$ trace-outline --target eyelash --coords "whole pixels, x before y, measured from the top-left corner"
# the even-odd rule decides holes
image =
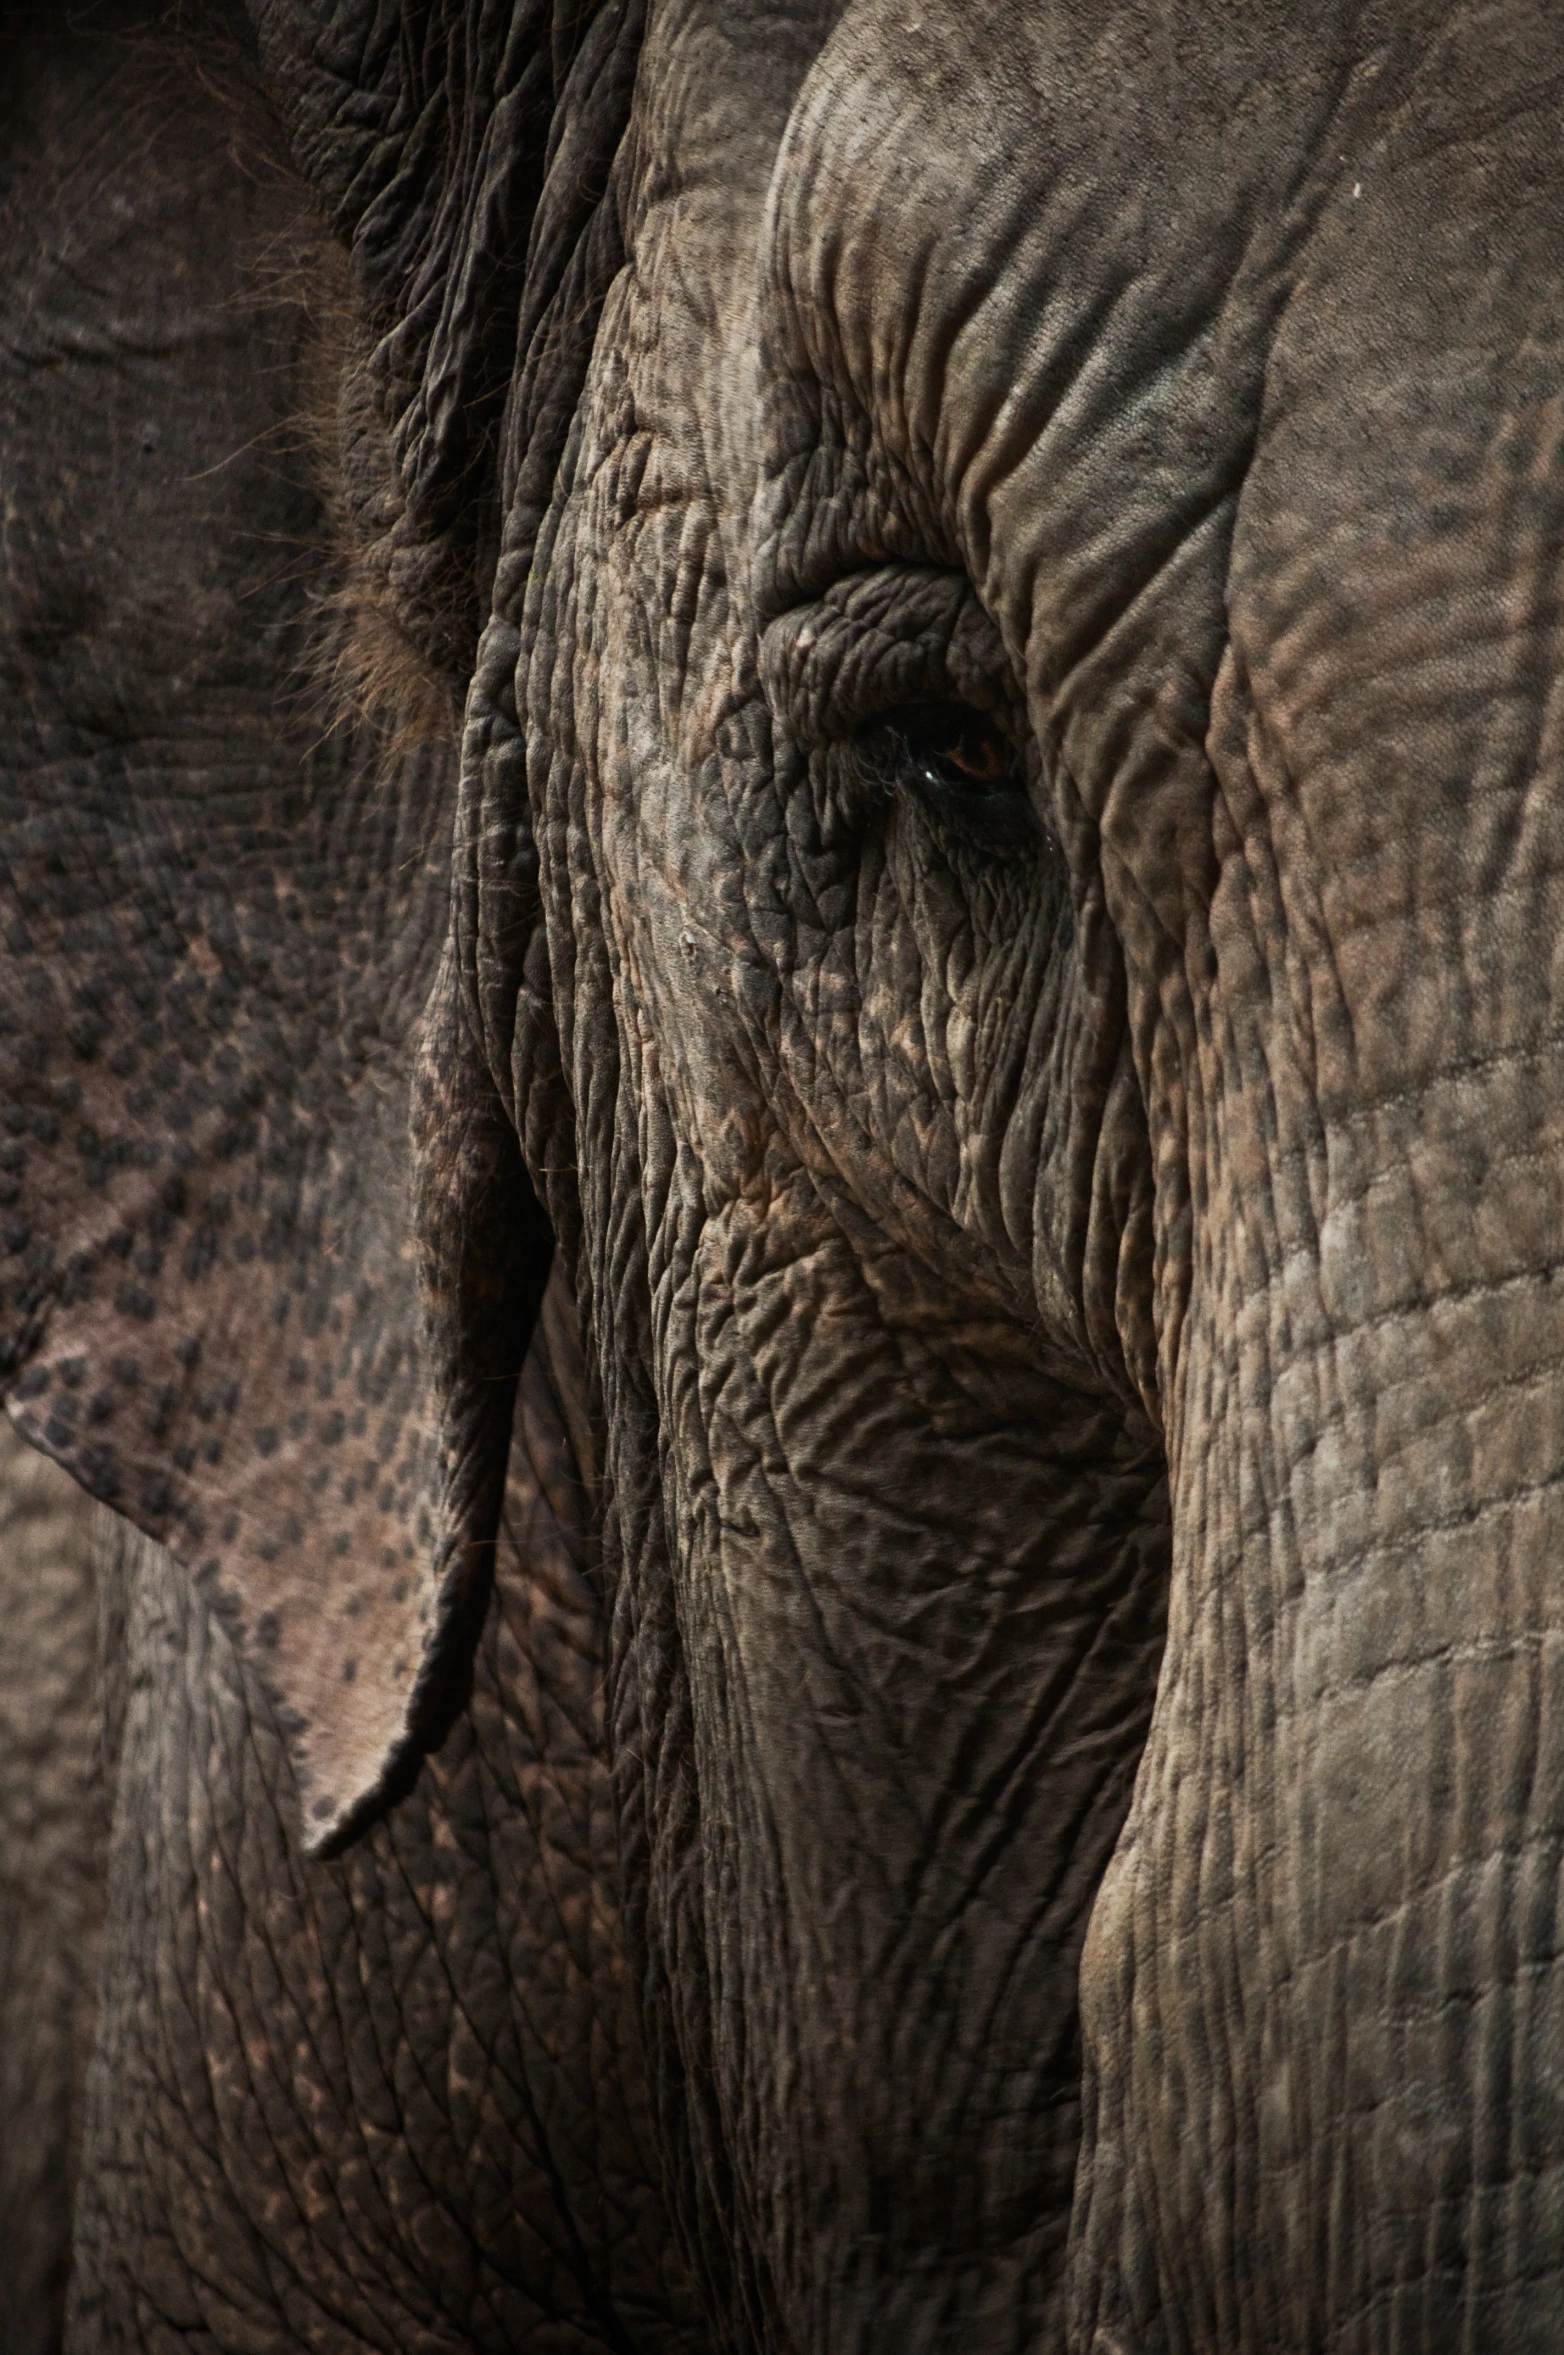
[[[1039,838],[1029,794],[1025,759],[1006,731],[991,715],[955,698],[932,698],[890,707],[855,732],[854,749],[869,778],[889,794],[910,790],[932,811],[986,848],[1016,847]]]

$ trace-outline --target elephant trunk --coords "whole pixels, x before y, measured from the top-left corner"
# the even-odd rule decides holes
[[[1089,2092],[1072,2259],[1078,2347],[1553,2347],[1564,2325],[1564,763],[1556,326],[1528,341],[1447,270],[1404,297],[1348,410],[1318,357],[1341,320],[1305,289],[1274,353],[1267,419],[1234,532],[1227,651],[1212,701],[1206,934],[1185,957],[1179,1073],[1152,1114],[1186,1134],[1189,1197],[1165,1250],[1164,1385],[1175,1528],[1169,1635],[1157,1705],[1128,1826],[1098,1900],[1082,1970]]]

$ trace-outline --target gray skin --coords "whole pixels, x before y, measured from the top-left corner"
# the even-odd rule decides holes
[[[138,1527],[110,1583],[122,1693],[102,1999],[78,2195],[71,2342],[78,2349],[728,2348],[774,2354],[1554,2349],[1564,2338],[1563,1589],[1564,1059],[1560,547],[1564,547],[1564,25],[1544,0],[779,3],[256,5],[219,60],[18,19],[1,152],[0,441],[7,467],[0,625],[4,1338],[12,1419]]]
[[[104,1891],[105,1818],[95,1537],[110,1518],[52,1464],[0,1425],[0,1854],[0,2281],[6,2285],[5,2345],[9,2355],[49,2355],[59,2344],[70,2265],[71,2198],[81,2139],[84,2084],[93,2031]]]

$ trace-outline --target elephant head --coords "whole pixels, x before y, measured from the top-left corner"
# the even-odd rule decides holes
[[[343,1840],[439,1730],[480,1614],[515,1378],[551,1251],[576,1290],[600,1468],[609,1740],[664,2166],[718,2337],[736,2346],[1146,2349],[1551,2343],[1561,2281],[1559,1509],[1560,921],[1564,44],[1541,0],[1075,7],[1008,0],[470,6],[255,0],[253,67],[348,260],[324,464],[343,586],[307,615],[286,579],[239,609],[202,567],[214,533],[296,532],[252,460],[200,488],[170,577],[147,578],[124,485],[33,500],[48,529],[10,557],[13,730],[5,841],[7,1393],[20,1426],[186,1560],[292,1734],[309,1839]],[[459,770],[347,723],[300,758],[224,734],[225,696],[290,630],[461,714]]]

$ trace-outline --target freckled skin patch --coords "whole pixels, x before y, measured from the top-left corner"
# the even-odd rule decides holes
[[[9,499],[0,590],[0,809],[8,965],[0,1060],[7,1207],[0,1242],[1,1342],[17,1423],[99,1495],[175,1545],[262,1659],[269,1687],[290,1705],[311,1821],[329,1832],[375,1783],[407,1731],[408,1683],[390,1664],[419,1657],[435,1594],[436,1416],[421,1365],[421,1316],[407,1234],[406,1071],[446,923],[438,819],[449,763],[433,751],[386,766],[375,734],[322,728],[304,676],[311,604],[329,584],[330,539],[285,421],[307,331],[301,313],[234,296],[245,258],[288,232],[290,196],[274,170],[259,201],[232,162],[224,112],[193,78],[120,41],[55,45],[40,31],[12,90],[41,201],[8,214],[0,407]],[[339,1590],[319,1572],[334,1548],[370,1563],[405,1550],[423,1572],[350,1639]],[[120,91],[135,131],[61,171],[60,123],[75,105],[113,110]],[[310,1484],[323,1445],[351,1498]],[[150,405],[163,422],[151,449],[134,422]],[[342,1708],[346,1657],[360,1664]]]

